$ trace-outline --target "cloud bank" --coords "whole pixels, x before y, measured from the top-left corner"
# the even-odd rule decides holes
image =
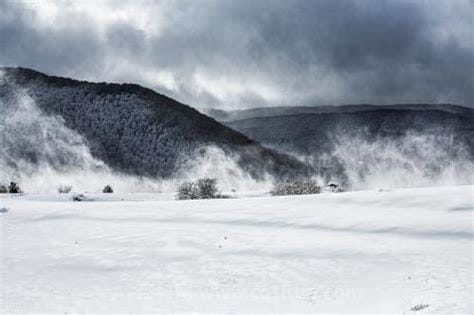
[[[29,67],[52,74],[96,81],[137,82],[198,108],[215,107],[226,109],[260,106],[365,103],[385,104],[394,103],[455,103],[473,107],[474,78],[472,74],[474,67],[474,6],[471,0],[417,1],[331,1],[327,0],[309,1],[246,1],[16,1],[7,0],[0,3],[0,64]]]

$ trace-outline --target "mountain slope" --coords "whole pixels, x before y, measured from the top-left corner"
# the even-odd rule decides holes
[[[375,106],[371,105],[328,107],[317,108],[305,107],[290,108],[288,107],[256,109],[226,113],[218,112],[219,117],[225,120],[226,125],[275,150],[298,155],[303,158],[315,169],[315,173],[328,180],[335,180],[353,188],[398,187],[409,187],[423,185],[443,185],[447,183],[473,183],[474,155],[474,109],[451,105],[417,105]]]
[[[294,151],[305,154],[330,151],[337,142],[336,137],[345,136],[357,136],[362,135],[368,139],[374,139],[379,137],[394,139],[399,138],[410,132],[420,134],[453,134],[456,142],[465,144],[470,153],[474,155],[474,110],[462,107],[445,105],[445,109],[438,105],[426,105],[422,108],[418,106],[407,106],[389,107],[381,106],[363,107],[359,109],[350,106],[346,108],[336,108],[331,113],[328,109],[318,112],[293,113],[290,108],[284,115],[281,110],[276,109],[273,116],[270,109],[260,116],[255,113],[247,118],[225,122],[228,126],[264,144],[284,150]]]
[[[1,68],[3,75],[0,86],[0,99],[4,111],[15,105],[19,91],[27,94],[46,115],[60,117],[66,127],[75,131],[85,139],[92,155],[101,160],[114,169],[125,173],[155,177],[170,177],[177,172],[183,161],[198,153],[199,149],[206,146],[217,146],[229,154],[235,156],[241,166],[255,176],[261,176],[266,172],[279,176],[288,176],[305,172],[309,169],[293,159],[264,148],[254,141],[187,106],[163,95],[134,84],[119,84],[93,83],[46,75],[29,69],[19,68]],[[10,150],[10,164],[13,168],[19,158],[35,162],[42,153],[30,145],[25,145],[25,150],[21,152]]]

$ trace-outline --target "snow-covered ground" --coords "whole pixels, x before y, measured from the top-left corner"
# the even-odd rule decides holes
[[[48,195],[0,196],[1,260],[1,281],[0,312],[94,313],[111,312],[337,312],[413,313],[416,305],[420,310],[415,313],[473,313],[473,238],[474,186],[459,186],[385,191],[367,191],[307,196],[275,197],[251,197],[235,199],[198,201],[173,201],[171,195],[92,195],[93,201],[71,202],[68,195]]]

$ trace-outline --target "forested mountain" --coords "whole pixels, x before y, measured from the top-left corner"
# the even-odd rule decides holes
[[[253,108],[241,110],[228,110],[210,109],[204,110],[204,113],[222,122],[256,118],[279,116],[298,115],[304,114],[343,113],[352,113],[379,110],[415,110],[420,111],[429,110],[433,110],[458,114],[465,116],[473,116],[474,112],[473,108],[450,104],[404,104],[384,105],[358,104],[356,105],[328,105],[306,106],[284,106],[257,108]]]
[[[386,106],[362,105],[314,108],[310,107],[285,107],[256,109],[228,112],[209,112],[223,120],[226,125],[275,150],[297,155],[311,165],[317,175],[329,180],[336,180],[347,186],[359,188],[368,188],[377,185],[427,185],[453,183],[472,183],[472,170],[474,166],[474,109],[452,105],[426,105],[419,104]]]
[[[29,69],[19,68],[0,68],[0,134],[2,166],[10,168],[21,167],[26,159],[29,165],[36,165],[45,160],[55,168],[85,162],[77,160],[76,150],[69,147],[84,142],[93,157],[102,161],[114,170],[129,174],[152,177],[169,178],[176,174],[185,162],[196,159],[208,145],[217,147],[236,160],[239,166],[256,178],[270,174],[281,178],[308,175],[321,176],[327,180],[335,179],[348,183],[352,171],[365,176],[375,167],[387,174],[387,169],[405,170],[431,175],[453,165],[462,165],[457,170],[469,168],[474,158],[474,109],[447,104],[435,105],[428,104],[381,106],[367,105],[307,107],[277,107],[228,112],[222,111],[207,112],[222,123],[170,98],[138,85],[126,84],[93,83],[46,75]],[[34,103],[34,107],[22,107],[27,114],[9,117],[18,100],[18,94],[26,94]],[[47,142],[50,136],[59,138],[61,151]],[[41,113],[40,120],[27,120],[33,115],[27,112],[37,108]],[[33,133],[43,133],[45,125],[49,129],[40,137],[33,137]],[[30,133],[21,138],[21,133],[26,131]],[[299,158],[290,157],[295,153]]]
[[[303,174],[308,171],[307,167],[294,159],[262,147],[258,143],[187,106],[149,89],[133,84],[120,84],[94,83],[50,76],[26,68],[0,68],[3,75],[0,85],[0,100],[5,104],[12,101],[16,91],[21,90],[26,92],[46,115],[61,117],[66,127],[79,133],[85,140],[93,156],[103,161],[113,169],[130,174],[164,178],[171,177],[179,168],[182,160],[189,158],[204,146],[213,145],[236,157],[240,166],[255,176],[262,176],[265,172],[282,177]],[[29,160],[34,161],[40,153],[31,148],[24,148]],[[15,157],[9,157],[15,162]],[[19,156],[22,160],[26,156]]]
[[[459,106],[444,104],[435,105],[423,104],[409,105],[377,106],[373,105],[324,106],[320,108],[306,107],[281,107],[228,112],[209,112],[224,121],[226,125],[265,145],[285,151],[307,154],[319,154],[325,152],[330,152],[341,139],[349,140],[355,137],[361,137],[369,141],[377,139],[396,140],[409,134],[416,135],[429,135],[450,136],[453,140],[453,146],[463,145],[470,155],[474,157],[474,109]]]

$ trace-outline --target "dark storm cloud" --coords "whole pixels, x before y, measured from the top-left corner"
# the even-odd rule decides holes
[[[196,106],[246,107],[251,106],[364,103],[449,102],[472,106],[474,85],[473,1],[239,1],[141,2],[99,2],[79,2],[82,6],[72,6],[73,2],[40,3],[35,6],[14,1],[0,4],[0,64],[32,67],[50,73],[103,81],[136,81]]]
[[[100,51],[102,43],[85,20],[82,27],[63,29],[50,28],[46,29],[39,29],[35,23],[35,12],[25,9],[20,2],[6,2],[0,3],[0,51],[0,64],[7,66],[14,65],[29,67],[57,74],[73,72],[79,65],[84,66],[91,63],[91,60],[96,59],[96,63],[101,61]]]

